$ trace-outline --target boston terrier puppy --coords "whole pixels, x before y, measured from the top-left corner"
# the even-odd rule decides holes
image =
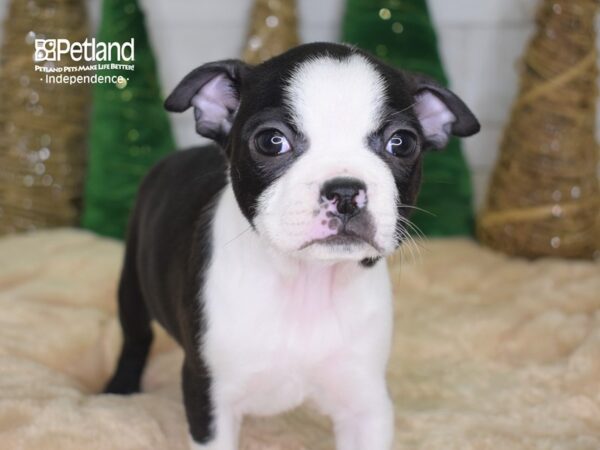
[[[156,165],[142,183],[130,223],[118,296],[124,343],[116,371],[105,392],[126,394],[137,392],[152,339],[151,320],[156,319],[183,347],[182,388],[192,450],[236,450],[243,415],[272,415],[291,409],[308,399],[333,420],[338,450],[390,450],[393,441],[394,416],[385,377],[391,340],[393,312],[390,283],[384,257],[393,253],[408,236],[409,216],[418,195],[424,151],[444,147],[450,136],[472,136],[481,127],[471,111],[455,94],[425,76],[401,71],[351,46],[326,43],[302,45],[254,67],[235,59],[204,64],[187,75],[166,100],[166,110],[182,112],[193,106],[198,133],[215,141],[217,145],[175,152]]]

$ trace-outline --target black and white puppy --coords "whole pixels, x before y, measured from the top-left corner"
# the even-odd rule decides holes
[[[298,47],[253,68],[235,59],[205,64],[186,76],[165,102],[167,110],[180,112],[194,107],[197,132],[220,144],[173,153],[151,170],[141,187],[131,221],[119,291],[119,311],[125,340],[116,372],[105,391],[117,394],[139,391],[140,378],[152,339],[150,321],[155,318],[183,347],[182,387],[192,449],[235,450],[243,414],[271,415],[287,410],[309,399],[334,420],[338,450],[390,450],[394,431],[393,409],[386,386],[385,375],[392,333],[392,297],[386,264],[377,260],[393,252],[407,235],[407,218],[419,191],[423,151],[444,146],[451,135],[468,136],[480,130],[477,119],[456,95],[424,76],[401,72],[351,46],[317,43]]]

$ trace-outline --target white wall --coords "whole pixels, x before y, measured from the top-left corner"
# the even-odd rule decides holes
[[[501,132],[517,87],[516,65],[529,35],[533,29],[533,15],[539,0],[428,0],[439,31],[442,52],[452,86],[476,112],[483,124],[482,132],[476,137],[465,141],[467,156],[473,171],[476,188],[476,201],[480,204],[491,168],[494,162]],[[147,14],[147,20],[159,63],[163,87],[166,93],[191,69],[204,62],[239,55],[245,34],[251,0],[140,0]],[[345,0],[298,0],[301,25],[301,35],[304,41],[337,40]],[[188,146],[200,142],[195,134],[191,114],[172,115],[177,141],[180,146]],[[97,21],[100,0],[87,0],[92,11],[91,16]],[[8,1],[0,0],[0,17]]]

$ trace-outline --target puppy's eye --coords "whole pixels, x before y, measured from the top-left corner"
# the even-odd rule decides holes
[[[291,150],[291,145],[285,136],[277,130],[273,129],[269,129],[261,132],[255,137],[255,145],[257,150],[261,153],[268,156],[276,156],[287,152]]]
[[[412,132],[404,130],[399,130],[394,133],[388,141],[386,145],[386,151],[391,154],[398,157],[404,157],[411,156],[415,152],[417,145],[416,137]]]

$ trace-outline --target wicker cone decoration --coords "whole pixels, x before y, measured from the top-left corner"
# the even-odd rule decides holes
[[[543,0],[537,17],[538,29],[525,54],[519,95],[514,105],[501,147],[499,159],[494,170],[486,204],[478,224],[478,237],[489,246],[509,254],[530,257],[551,256],[572,257],[592,257],[597,250],[596,223],[600,206],[600,198],[597,174],[598,148],[595,139],[595,104],[597,97],[596,35],[594,25],[599,4],[598,0]]]
[[[87,19],[84,0],[12,0],[4,24],[4,38],[1,50],[0,71],[0,234],[16,231],[56,226],[73,225],[78,223],[86,158],[86,134],[90,101],[89,86],[45,83],[44,73],[34,71],[34,39],[39,38],[66,38],[72,41],[82,41],[88,36]],[[71,66],[87,63],[83,62],[75,63],[63,55],[60,62],[39,62],[38,65]],[[83,75],[87,72],[76,72]]]
[[[250,64],[258,64],[299,44],[297,25],[296,5],[295,0],[255,0],[251,15],[250,23],[247,40],[243,53],[243,59]]]

